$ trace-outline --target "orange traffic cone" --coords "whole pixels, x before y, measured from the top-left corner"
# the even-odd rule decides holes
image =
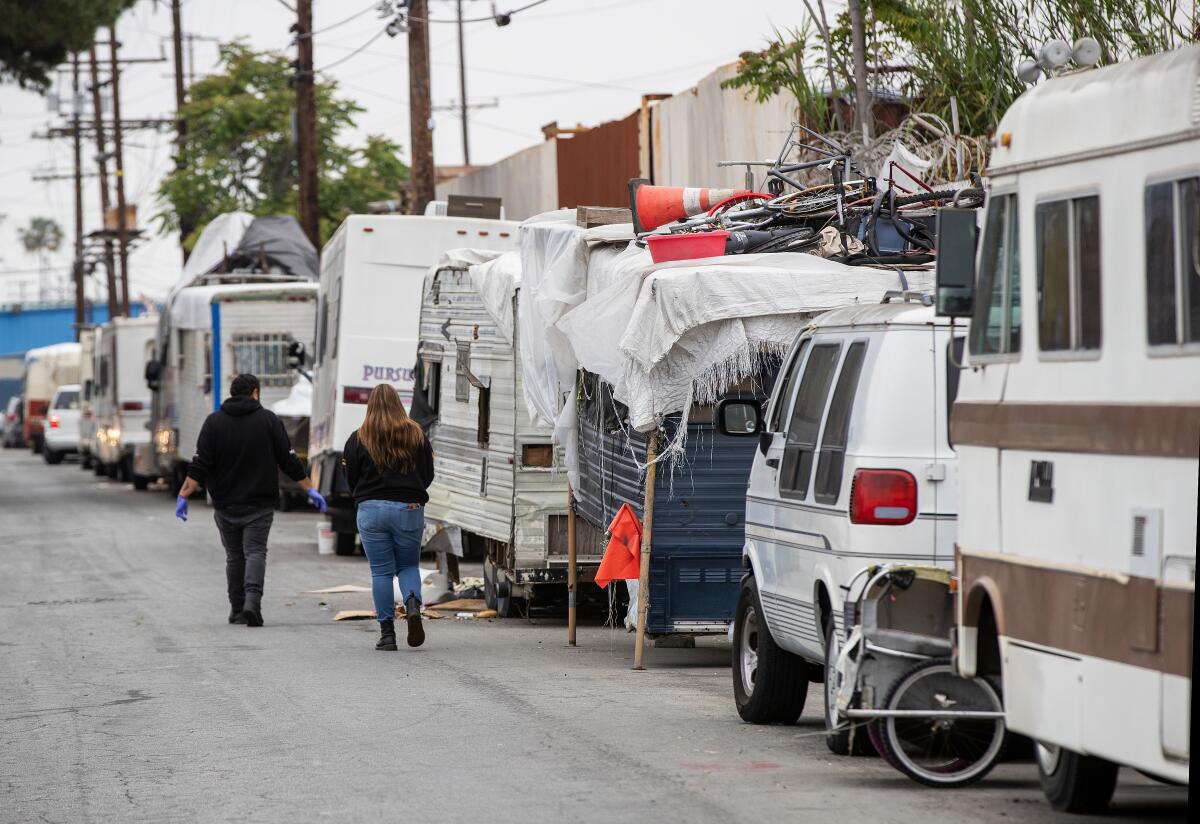
[[[749,191],[742,189],[725,189],[657,186],[644,179],[631,179],[628,184],[631,209],[635,231],[639,233],[653,230],[661,225],[705,212],[725,199]]]

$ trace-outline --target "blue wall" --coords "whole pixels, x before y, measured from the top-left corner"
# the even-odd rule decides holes
[[[15,308],[5,307],[0,313],[0,355],[21,355],[30,349],[62,342],[74,341],[76,337],[74,327],[74,305],[68,303]],[[108,321],[107,304],[92,304],[85,309],[85,322],[99,324]],[[144,306],[135,303],[132,307],[132,315],[138,316],[144,313]]]

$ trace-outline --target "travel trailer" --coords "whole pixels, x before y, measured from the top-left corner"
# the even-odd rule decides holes
[[[265,407],[288,397],[294,383],[302,378],[292,364],[299,345],[306,351],[312,350],[317,300],[317,283],[301,280],[285,280],[280,282],[215,284],[185,287],[174,293],[160,322],[154,359],[145,366],[145,378],[153,392],[152,433],[157,469],[175,488],[182,484],[203,420],[221,405],[233,376],[243,372],[255,373],[261,382],[261,400]]]
[[[525,406],[515,322],[521,279],[520,254],[458,248],[445,254],[426,276],[423,293],[415,410],[427,409],[433,423],[429,432],[435,459],[435,477],[426,511],[427,521],[461,531],[462,550],[479,548],[484,556],[484,600],[504,618],[513,613],[514,602],[566,595],[567,479],[553,443],[551,427],[534,425]]]
[[[152,478],[147,474],[137,474],[134,470],[134,450],[149,445],[151,439],[148,425],[150,420],[151,394],[144,380],[144,366],[152,355],[158,320],[157,315],[145,315],[135,318],[117,317],[104,325],[94,339],[94,373],[90,401],[95,423],[95,450],[91,456],[97,472],[144,489]]]
[[[81,348],[79,343],[69,342],[32,349],[26,353],[23,383],[23,436],[34,453],[40,453],[43,447],[45,418],[56,389],[60,386],[79,383]]]
[[[78,452],[80,456],[81,469],[91,469],[93,456],[92,450],[96,427],[92,394],[94,390],[95,346],[98,331],[98,327],[87,327],[79,330],[79,342],[81,347],[80,364],[80,411]]]
[[[1037,762],[1046,796],[1056,808],[1082,812],[1107,806],[1121,764],[1176,783],[1189,782],[1200,402],[1200,106],[1200,45],[1130,62],[1048,78],[1018,98],[1000,122],[989,169],[991,188],[976,267],[955,256],[940,260],[937,301],[943,314],[972,316],[966,358],[950,429],[961,471],[957,563],[960,576],[957,663],[962,674],[1002,676],[1007,727],[1039,741]],[[975,223],[941,214],[943,246],[951,230],[973,243]]]
[[[516,247],[517,223],[473,218],[378,215],[352,215],[342,224],[322,252],[320,283],[321,295],[315,356],[313,409],[309,450],[312,481],[327,499],[338,553],[345,555],[355,552],[356,530],[353,502],[340,469],[341,450],[350,434],[362,423],[367,398],[374,385],[386,382],[395,385],[407,408],[412,403],[420,328],[421,289],[427,273],[446,250],[464,246],[503,251]]]

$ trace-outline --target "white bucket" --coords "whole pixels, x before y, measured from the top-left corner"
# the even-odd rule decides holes
[[[317,524],[317,543],[319,555],[330,555],[334,554],[335,548],[335,533],[330,524],[324,523]]]

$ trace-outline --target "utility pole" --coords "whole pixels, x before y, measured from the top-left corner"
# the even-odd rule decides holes
[[[176,169],[183,161],[183,154],[187,130],[187,123],[181,112],[185,102],[183,35],[181,19],[181,0],[171,0],[173,29],[172,33],[173,45],[176,116]],[[190,217],[181,216],[180,225],[180,241],[183,258],[185,263],[188,256],[184,243],[195,227]]]
[[[89,48],[90,86],[92,99],[93,121],[97,151],[96,157],[99,177],[102,227],[107,216],[110,204],[107,168],[107,151],[102,112],[98,63],[95,45]],[[112,241],[106,237],[103,243],[109,318],[116,317],[119,307],[119,299],[116,282],[116,271]]]
[[[315,247],[320,250],[318,182],[317,122],[314,84],[312,22],[312,0],[297,0],[297,19],[296,30],[298,53],[296,83],[296,136],[299,184],[299,221],[302,229]]]
[[[423,214],[427,204],[435,198],[435,175],[432,139],[432,109],[430,83],[428,25],[428,0],[408,0],[408,41],[410,92],[410,140],[412,156],[411,182],[412,190],[412,214]]]
[[[83,267],[83,213],[81,119],[82,102],[80,92],[80,69],[78,52],[72,55],[72,122],[74,173],[74,220],[74,251],[73,270],[75,307],[75,324],[76,340],[79,340],[80,331],[85,321],[85,309]]]
[[[129,311],[129,291],[127,222],[123,157],[122,128],[119,87],[120,83],[120,71],[118,55],[119,46],[115,24],[109,27],[110,41],[110,62],[114,139],[113,137],[117,202],[117,217],[118,249],[121,273],[121,313],[127,317]]]
[[[871,140],[871,93],[867,82],[865,32],[861,0],[848,0],[847,8],[851,24],[852,51],[857,117],[864,144]]]
[[[463,0],[456,0],[460,90],[460,110],[463,150],[463,166],[471,166],[469,143],[468,108],[466,82],[465,49],[463,12]]]

